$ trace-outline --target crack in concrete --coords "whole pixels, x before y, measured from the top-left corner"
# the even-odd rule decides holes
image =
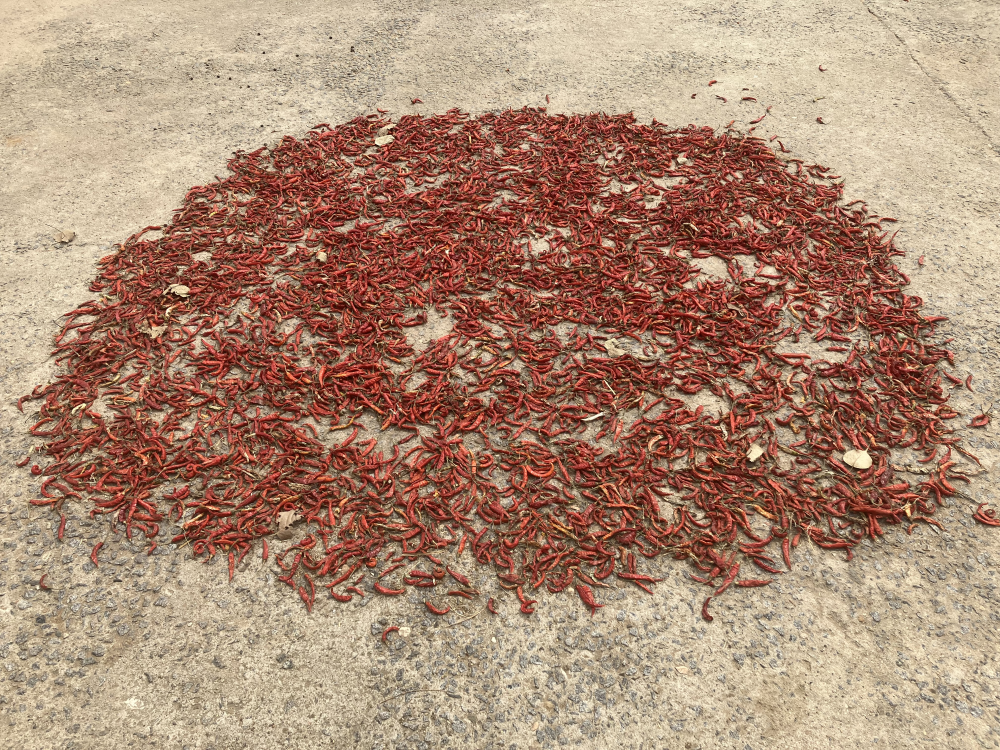
[[[880,22],[883,26],[899,43],[924,75],[970,124],[979,130],[994,153],[1000,156],[1000,146],[994,142],[988,132],[978,120],[973,117],[947,89],[943,81],[928,70],[918,59],[905,41],[886,20],[874,11],[868,2],[864,2],[867,11]]]

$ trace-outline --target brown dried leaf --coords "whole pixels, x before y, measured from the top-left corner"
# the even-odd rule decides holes
[[[290,510],[278,514],[278,525],[277,538],[283,540],[291,538],[292,534],[290,527],[302,517],[294,510]]]
[[[843,456],[843,462],[847,465],[860,470],[864,470],[870,468],[873,463],[872,459],[866,450],[852,450],[846,452]]]
[[[71,242],[75,239],[76,235],[74,231],[68,230],[63,230],[58,232],[54,235],[54,239],[58,242],[62,244],[67,244]]]
[[[764,450],[758,445],[754,444],[749,449],[746,455],[747,459],[752,463],[755,462],[764,454]]]
[[[166,325],[162,325],[158,326],[154,326],[148,329],[146,332],[151,338],[155,339],[162,335],[166,331],[167,327]]]
[[[619,347],[615,339],[609,339],[603,344],[610,357],[618,357],[628,353],[628,351]]]
[[[188,286],[181,284],[172,284],[167,288],[166,292],[185,298],[189,296],[191,291]]]
[[[384,135],[375,138],[374,142],[376,146],[383,146],[393,142],[396,139],[391,135]]]

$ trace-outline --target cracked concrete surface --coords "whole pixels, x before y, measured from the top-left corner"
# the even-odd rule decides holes
[[[916,18],[900,13],[898,8],[883,8],[866,1],[866,8],[896,39],[919,69],[938,89],[941,93],[969,122],[979,129],[994,152],[1000,155],[1000,148],[996,136],[996,123],[989,120],[991,112],[982,101],[974,104],[971,100],[995,98],[997,93],[996,74],[985,76],[986,87],[971,82],[961,69],[955,70],[955,53],[960,53],[956,64],[968,66],[971,61],[960,54],[964,49],[975,50],[976,66],[970,70],[991,70],[998,61],[996,51],[1000,42],[1000,9],[983,3],[979,13],[969,14],[964,28],[952,29],[953,8],[947,4],[931,9],[937,13],[935,28],[928,28],[926,16],[922,13]],[[945,38],[949,42],[947,59],[942,59],[933,53]],[[961,80],[955,82],[942,77],[949,70]],[[978,40],[972,35],[959,32],[977,29]]]
[[[164,545],[151,557],[75,508],[61,544],[51,515],[29,505],[38,483],[14,462],[26,454],[31,415],[17,412],[15,399],[55,372],[48,354],[61,314],[87,298],[95,260],[138,228],[167,221],[187,190],[224,172],[227,155],[381,108],[393,115],[460,108],[472,112],[550,102],[551,112],[634,111],[641,120],[743,127],[772,106],[756,134],[777,137],[800,158],[828,165],[846,179],[848,199],[863,199],[879,214],[898,217],[901,266],[930,313],[947,315],[958,369],[973,373],[976,393],[955,390],[954,403],[965,415],[998,399],[998,224],[1000,220],[1000,6],[987,2],[745,0],[741,2],[565,2],[228,3],[7,0],[0,8],[0,467],[0,746],[25,748],[462,747],[808,748],[813,747],[1000,748],[999,536],[968,518],[976,502],[995,500],[1000,434],[994,427],[963,433],[987,469],[941,515],[944,533],[922,528],[862,546],[852,564],[813,548],[773,587],[736,592],[714,602],[715,622],[699,620],[700,591],[685,583],[686,569],[665,560],[656,597],[620,590],[593,619],[574,601],[544,595],[536,617],[524,618],[508,605],[497,619],[480,616],[450,628],[407,601],[367,600],[345,607],[326,602],[309,615],[259,558],[228,583],[223,560],[204,564]],[[410,629],[389,648],[374,635],[389,623]],[[87,556],[97,540],[106,540],[110,563],[95,569]],[[50,226],[75,230],[74,243],[56,247]],[[739,102],[744,86],[758,102]],[[37,587],[44,572],[52,590]]]

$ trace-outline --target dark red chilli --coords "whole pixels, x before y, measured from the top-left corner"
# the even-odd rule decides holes
[[[443,608],[438,608],[431,603],[428,600],[425,604],[426,608],[432,613],[441,617],[451,611],[450,606]]]
[[[590,608],[592,617],[597,610],[605,605],[597,603],[589,586],[582,584],[577,584],[576,589],[581,599],[586,606]]]

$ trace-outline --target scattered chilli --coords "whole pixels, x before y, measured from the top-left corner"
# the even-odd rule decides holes
[[[976,511],[973,515],[974,520],[982,524],[996,527],[1000,525],[1000,519],[997,518],[996,511],[990,508],[988,508],[986,503],[982,503],[978,507]]]
[[[586,606],[590,608],[592,617],[597,610],[605,605],[597,603],[589,586],[582,584],[577,584],[576,589],[581,599]]]
[[[431,602],[427,601],[425,603],[426,608],[432,613],[441,617],[451,611],[450,605],[442,609],[435,607]]]
[[[444,552],[466,550],[532,613],[531,591],[574,588],[593,614],[599,607],[592,590],[614,575],[650,593],[659,579],[639,567],[660,554],[685,561],[712,592],[763,585],[790,563],[800,539],[846,554],[889,524],[925,523],[963,477],[950,455],[960,447],[941,378],[953,360],[918,298],[907,294],[891,236],[861,202],[844,203],[842,182],[824,168],[777,155],[761,140],[732,130],[640,124],[630,115],[553,116],[527,108],[472,117],[457,111],[394,122],[372,115],[234,157],[227,178],[190,190],[169,225],[145,228],[101,261],[92,299],[71,312],[55,341],[59,376],[19,402],[42,401],[32,433],[42,439],[41,501],[57,512],[68,497],[154,544],[168,522],[197,557],[227,555],[233,572],[263,538],[285,540],[274,558],[284,581],[311,608],[319,585],[343,603],[370,590],[389,597],[451,577],[466,588],[470,579],[443,566]],[[931,472],[913,483],[894,473],[890,451],[922,454]],[[855,470],[839,460],[846,451],[865,449],[872,467]],[[996,526],[993,512],[980,507],[977,521]],[[436,564],[431,573],[414,567],[416,559]],[[738,578],[756,568],[769,578]]]

